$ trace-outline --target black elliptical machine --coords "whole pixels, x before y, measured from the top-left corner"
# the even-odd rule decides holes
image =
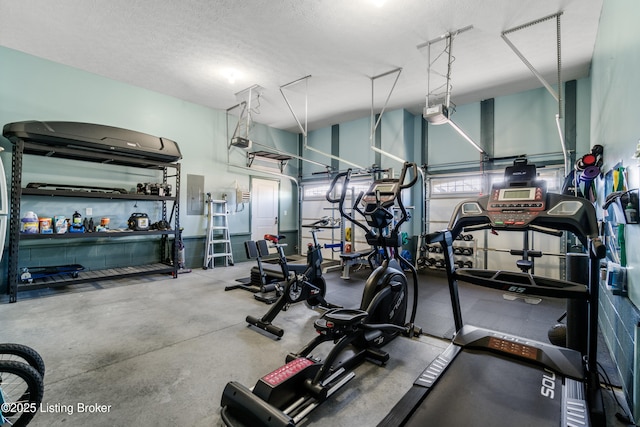
[[[406,322],[409,293],[408,280],[400,265],[402,259],[398,250],[401,244],[400,227],[407,219],[408,215],[401,198],[401,191],[413,186],[417,180],[417,168],[415,163],[405,163],[399,179],[386,179],[375,181],[366,193],[360,193],[354,203],[353,210],[363,214],[369,227],[344,210],[345,198],[352,170],[337,175],[332,182],[326,198],[331,202],[338,203],[342,217],[365,230],[367,241],[373,246],[384,248],[387,255],[366,281],[359,309],[336,308],[328,311],[314,322],[318,335],[298,352],[289,354],[286,358],[286,364],[259,379],[252,390],[234,381],[226,384],[221,401],[221,417],[226,426],[295,426],[302,422],[313,409],[326,400],[355,376],[353,369],[366,359],[385,364],[390,356],[380,348],[402,333],[406,336],[420,336],[421,330],[413,325],[417,306],[417,272],[409,263],[402,263],[411,269],[413,278],[413,306],[409,322]],[[334,344],[323,362],[311,356],[311,352],[321,344],[332,340]],[[337,200],[331,196],[338,182],[342,182],[341,196]],[[411,168],[413,177],[409,183],[404,184],[405,175]],[[396,203],[399,209],[399,216],[394,223],[393,207]]]

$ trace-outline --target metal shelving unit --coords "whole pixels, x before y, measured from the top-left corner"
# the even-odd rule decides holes
[[[171,274],[177,278],[179,265],[169,259],[176,259],[175,247],[171,258],[167,252],[168,240],[171,235],[176,240],[179,231],[180,163],[165,163],[148,159],[123,156],[107,152],[96,152],[68,147],[56,146],[15,138],[10,138],[13,144],[12,160],[9,237],[8,293],[11,302],[17,302],[17,292],[118,278],[154,274]],[[110,232],[49,234],[26,234],[20,232],[20,211],[22,198],[31,196],[46,196],[58,198],[93,198],[119,200],[156,201],[161,204],[161,221],[172,219],[171,230],[128,231]],[[131,236],[151,236],[160,238],[160,256],[159,262],[144,265],[81,271],[75,276],[63,275],[36,279],[31,283],[23,283],[20,278],[19,269],[19,249],[21,240],[30,240],[120,239]],[[165,185],[170,180],[175,183],[175,194],[171,196],[162,196],[139,194],[105,193],[101,192],[22,188],[23,158],[25,154],[39,156],[56,157],[87,162],[102,163],[156,170],[162,171],[162,180]],[[173,202],[171,212],[167,208],[167,202]]]

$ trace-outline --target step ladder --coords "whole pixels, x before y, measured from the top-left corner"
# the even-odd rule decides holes
[[[211,194],[207,193],[208,214],[207,217],[208,222],[205,253],[203,269],[211,268],[215,268],[215,258],[224,257],[225,267],[234,264],[230,238],[228,224],[227,200],[215,200],[211,198]]]

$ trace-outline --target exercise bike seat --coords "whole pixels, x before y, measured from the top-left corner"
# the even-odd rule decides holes
[[[275,244],[279,243],[280,240],[283,240],[287,237],[285,235],[281,235],[265,234],[264,237],[264,239],[269,241]]]

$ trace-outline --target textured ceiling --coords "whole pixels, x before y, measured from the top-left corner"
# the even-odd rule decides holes
[[[263,87],[258,114],[252,115],[254,120],[277,128],[298,131],[298,126],[279,89],[283,85],[308,75],[309,79],[284,89],[293,109],[304,123],[306,101],[309,130],[369,115],[372,101],[372,78],[400,67],[402,71],[386,109],[405,108],[417,114],[425,106],[428,58],[425,50],[416,47],[447,32],[473,25],[473,29],[458,35],[453,41],[452,101],[459,105],[542,86],[537,79],[500,37],[502,31],[561,11],[562,71],[564,81],[588,76],[603,0],[387,0],[379,7],[369,0],[0,0],[0,45],[199,104],[225,110],[237,104],[237,93],[253,85]],[[556,80],[556,21],[550,20],[511,34],[510,38],[531,64],[554,84]],[[373,105],[377,113],[382,108],[394,82],[395,75],[375,79]],[[236,69],[235,82],[230,83],[223,73]],[[444,43],[432,44],[432,56]]]

